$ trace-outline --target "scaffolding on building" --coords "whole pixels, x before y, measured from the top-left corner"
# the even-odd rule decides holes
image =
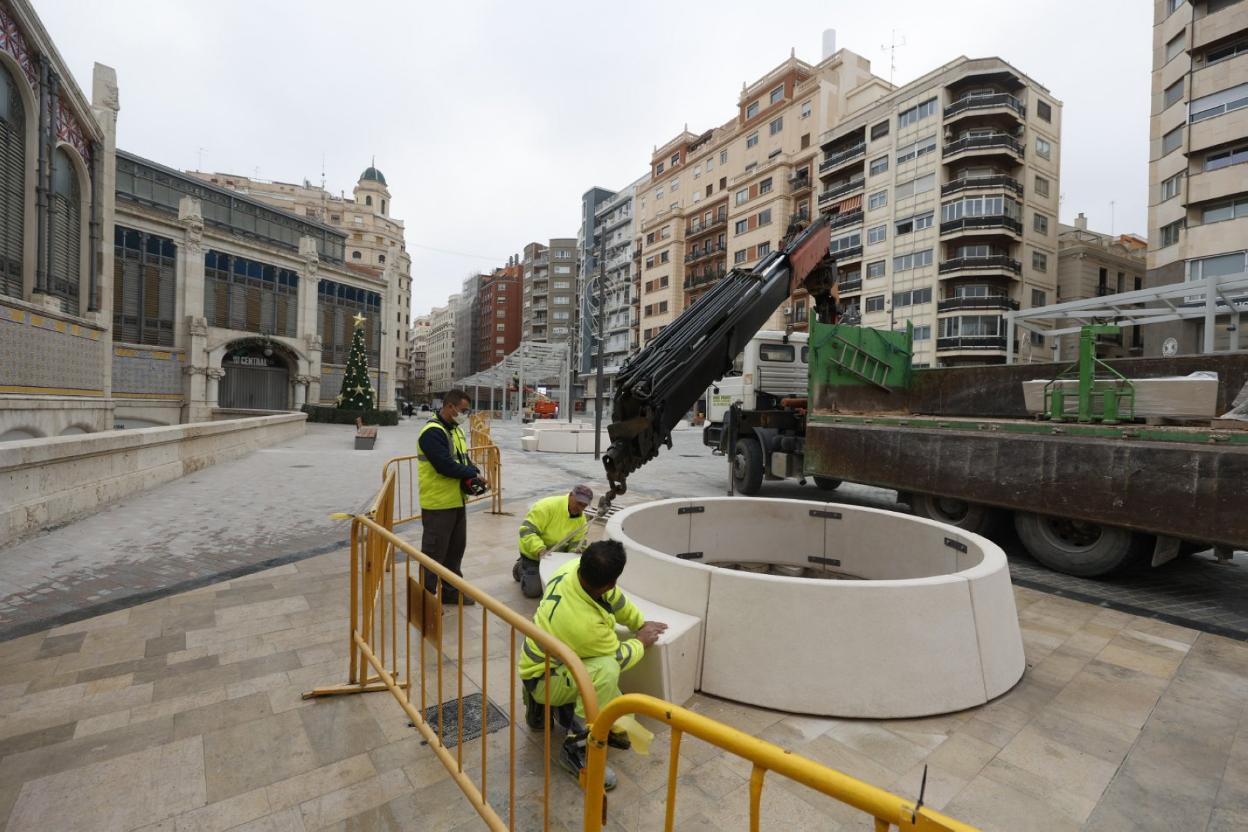
[[[456,386],[473,396],[474,409],[482,410],[481,392],[488,391],[488,409],[501,411],[505,419],[508,415],[507,395],[502,396],[501,407],[496,407],[495,393],[507,390],[514,385],[517,389],[549,383],[553,387],[558,387],[561,394],[560,403],[561,412],[571,420],[572,404],[567,381],[572,358],[570,345],[535,342],[522,342],[518,348],[491,367],[457,380]]]

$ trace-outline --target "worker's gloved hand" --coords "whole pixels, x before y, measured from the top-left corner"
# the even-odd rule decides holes
[[[650,647],[654,645],[662,634],[667,628],[667,624],[660,622],[646,622],[637,633],[637,637],[644,647]]]
[[[538,557],[542,559],[547,558],[553,553],[548,549],[543,549],[538,553]]]

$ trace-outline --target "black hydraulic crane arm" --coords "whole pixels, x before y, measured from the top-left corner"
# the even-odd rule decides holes
[[[821,218],[804,229],[793,229],[782,249],[765,257],[751,271],[732,270],[706,294],[681,314],[620,370],[616,383],[609,434],[611,443],[603,459],[610,490],[602,503],[626,491],[628,476],[657,455],[660,444],[671,446],[671,430],[710,385],[731,370],[735,358],[789,296],[794,286],[800,286],[826,259],[830,240],[826,220]],[[820,270],[825,276],[835,271],[834,265]]]

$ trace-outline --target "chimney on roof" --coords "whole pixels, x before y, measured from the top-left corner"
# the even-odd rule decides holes
[[[1084,213],[1080,212],[1074,220],[1074,224],[1077,229],[1087,231],[1087,220]]]
[[[831,57],[837,51],[836,46],[836,31],[834,28],[824,29],[822,36],[822,59],[825,60]]]

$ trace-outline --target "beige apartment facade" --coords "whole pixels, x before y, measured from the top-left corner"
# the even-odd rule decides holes
[[[1004,363],[1007,349],[1004,312],[1048,305],[1056,296],[1061,104],[1047,89],[999,58],[970,59],[963,56],[891,92],[876,81],[848,93],[851,112],[821,137],[819,210],[831,220],[831,251],[838,257],[841,302],[850,317],[872,327],[898,329],[914,325],[914,366]],[[1017,352],[1022,361],[1047,359],[1042,336],[1030,336]]]
[[[312,185],[305,180],[303,184],[269,181],[224,173],[188,172],[194,177],[303,218],[341,230],[346,236],[345,267],[355,273],[381,279],[387,284],[387,308],[391,318],[386,321],[387,336],[393,335],[396,389],[406,388],[411,361],[406,332],[411,324],[411,257],[406,251],[404,222],[390,215],[391,195],[384,174],[371,164],[360,176],[353,190],[353,197],[335,196],[324,188]]]
[[[428,392],[435,396],[441,396],[453,387],[456,376],[454,343],[456,327],[456,311],[460,302],[460,295],[456,293],[448,296],[447,305],[442,307],[435,307],[431,310],[426,353],[426,373]]]
[[[546,245],[535,242],[525,245],[521,262],[523,270],[522,340],[532,343],[573,344],[578,313],[576,293],[577,277],[577,240],[573,238],[551,238]]]
[[[1061,303],[1129,292],[1144,288],[1147,240],[1131,234],[1113,235],[1089,230],[1085,215],[1081,213],[1076,216],[1073,225],[1060,224],[1058,238],[1058,278],[1056,302]],[[1143,355],[1145,339],[1152,335],[1149,327],[1135,326],[1126,327],[1119,335],[1097,337],[1097,355],[1101,358],[1113,358]],[[1060,344],[1047,344],[1054,355],[1064,360],[1073,359],[1077,352],[1078,335],[1060,335]]]
[[[793,214],[813,215],[819,136],[849,111],[846,90],[884,83],[871,75],[868,60],[843,49],[814,66],[792,56],[754,83],[742,86],[735,116],[725,124],[698,134],[685,130],[652,152],[650,183],[636,192],[635,207],[639,262],[638,328],[642,347],[649,342],[687,306],[711,288],[731,268],[748,268],[778,246]],[[805,327],[804,303],[777,312],[769,326]]]
[[[1149,287],[1248,273],[1248,3],[1225,0],[1154,0],[1154,15],[1150,129],[1148,282]],[[1212,340],[1214,348],[1226,348],[1232,338],[1225,316],[1206,341],[1203,322],[1154,326],[1146,351],[1155,354],[1164,338],[1175,337],[1180,352],[1201,352]]]

